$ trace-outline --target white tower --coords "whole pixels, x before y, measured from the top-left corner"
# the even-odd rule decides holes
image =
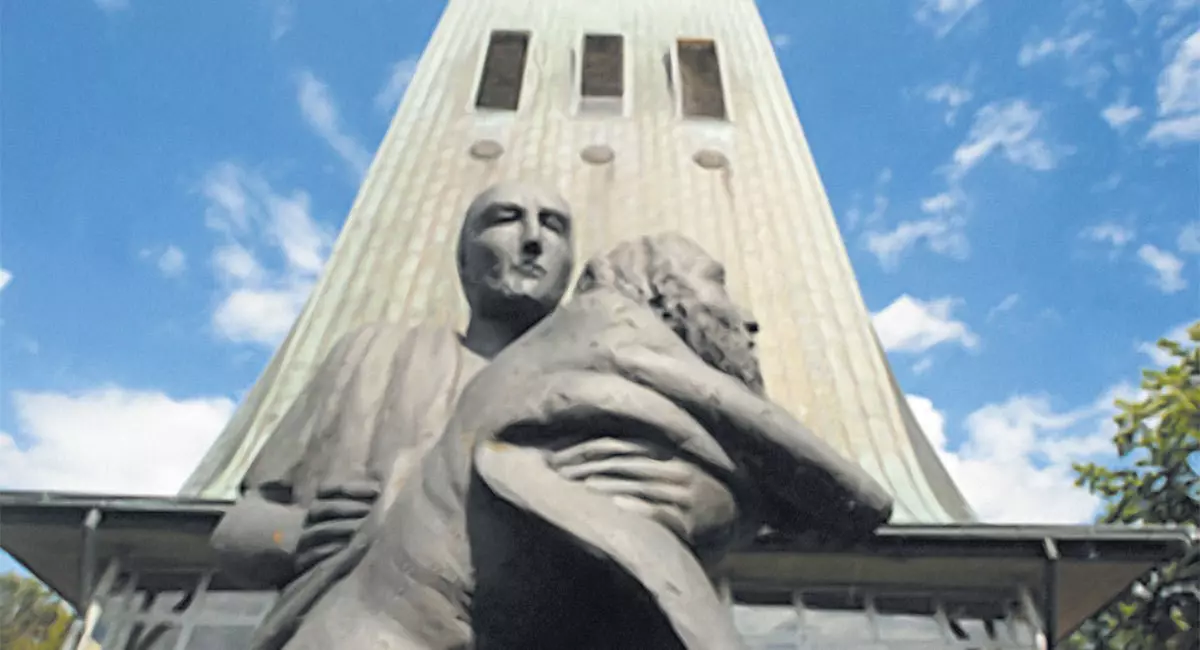
[[[185,495],[230,498],[251,460],[315,367],[339,337],[356,326],[380,320],[411,323],[434,318],[462,324],[465,311],[455,273],[453,249],[460,216],[475,193],[501,178],[539,178],[555,183],[575,208],[582,257],[590,256],[632,236],[670,229],[689,235],[726,264],[734,294],[752,308],[762,325],[760,355],[769,394],[888,487],[898,498],[897,522],[946,523],[970,520],[972,515],[909,411],[877,340],[770,40],[753,0],[488,0],[450,0],[354,204],[322,278],[295,325],[252,391],[185,487]]]

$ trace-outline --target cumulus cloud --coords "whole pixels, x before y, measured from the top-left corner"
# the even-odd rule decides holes
[[[1135,239],[1136,235],[1135,231],[1130,227],[1110,221],[1106,221],[1089,227],[1080,232],[1080,236],[1090,241],[1107,244],[1115,250],[1121,249]]]
[[[320,80],[310,71],[304,70],[297,75],[297,100],[306,123],[320,137],[341,157],[359,179],[364,176],[371,161],[371,154],[356,138],[347,133],[340,117],[338,110],[326,84]]]
[[[2,291],[9,283],[12,279],[12,273],[2,268],[0,268],[0,291]]]
[[[147,248],[140,251],[139,256],[145,260],[152,260],[162,275],[169,278],[178,277],[186,271],[187,265],[186,254],[174,244],[164,247]]]
[[[881,343],[887,352],[922,353],[937,345],[951,343],[967,348],[975,348],[979,342],[978,338],[965,323],[953,318],[952,311],[961,301],[948,297],[924,301],[904,294],[880,311],[872,315],[872,320]]]
[[[13,403],[18,429],[16,437],[0,431],[0,484],[7,489],[41,490],[149,495],[174,495],[232,414],[235,403],[224,397],[177,399],[157,391],[132,390],[119,387],[104,387],[77,393],[37,392],[14,392]]]
[[[955,124],[960,107],[972,99],[973,94],[968,88],[948,82],[931,87],[925,92],[924,97],[929,102],[946,106],[944,117],[945,123],[951,125]]]
[[[272,40],[277,41],[290,32],[294,24],[295,15],[296,9],[295,0],[268,0],[268,6],[271,12],[271,36]]]
[[[1184,253],[1195,254],[1200,254],[1200,221],[1193,221],[1184,225],[1181,229],[1177,239],[1177,246],[1180,251]]]
[[[396,62],[392,65],[387,79],[384,85],[375,96],[374,103],[377,110],[390,116],[396,109],[404,95],[415,73],[418,62],[418,57],[414,55]]]
[[[1178,46],[1172,59],[1161,72],[1157,80],[1158,119],[1147,135],[1147,140],[1163,145],[1185,142],[1200,141],[1200,29],[1197,29]]]
[[[933,30],[938,38],[944,37],[972,10],[980,4],[981,0],[920,0],[915,16],[916,20],[921,24]]]
[[[1066,151],[1061,148],[1052,146],[1040,133],[1042,125],[1042,114],[1023,100],[1018,99],[990,103],[977,111],[967,138],[954,152],[951,177],[961,177],[992,153],[998,153],[1011,163],[1039,171],[1045,171],[1055,168],[1059,159]]]
[[[221,240],[212,253],[211,262],[221,288],[221,298],[213,316],[214,329],[221,336],[231,341],[275,347],[291,327],[312,290],[332,244],[332,236],[311,217],[308,195],[304,191],[278,192],[264,177],[227,161],[213,168],[204,179],[203,192],[208,201],[206,224]]]
[[[1143,112],[1141,108],[1128,103],[1128,94],[1124,92],[1120,98],[1104,108],[1101,113],[1102,118],[1114,129],[1119,131],[1124,129],[1127,125],[1140,117]]]
[[[777,50],[786,50],[791,45],[792,39],[791,35],[787,33],[776,33],[771,36],[772,43]]]
[[[1156,345],[1159,338],[1153,341],[1140,341],[1137,345],[1137,350],[1146,355],[1156,368],[1164,368],[1173,363],[1176,359]],[[1188,328],[1194,324],[1189,322],[1179,324],[1160,336],[1160,338],[1182,343],[1189,341]]]
[[[1113,400],[1118,396],[1131,396],[1133,391],[1124,385],[1106,391],[1092,403],[1073,409],[1058,411],[1047,397],[1038,395],[1017,395],[1002,402],[985,405],[968,415],[963,424],[965,439],[958,445],[948,445],[945,416],[928,398],[917,395],[906,396],[912,411],[960,489],[982,520],[991,523],[1048,524],[1084,523],[1093,520],[1101,502],[1099,498],[1075,486],[1072,464],[1103,456],[1111,451],[1111,437],[1115,433]]]
[[[1184,264],[1183,260],[1168,251],[1163,250],[1149,244],[1145,244],[1138,249],[1138,258],[1155,272],[1151,283],[1164,294],[1172,294],[1183,290],[1188,285],[1182,274]]]
[[[895,270],[903,256],[918,244],[923,243],[930,251],[956,259],[965,259],[969,253],[969,246],[965,231],[967,200],[965,195],[958,187],[921,200],[921,211],[929,216],[919,219],[901,221],[890,230],[874,228],[866,232],[863,237],[863,244],[879,261],[881,266],[888,271]]]
[[[1020,49],[1018,55],[1018,63],[1023,67],[1027,67],[1038,61],[1054,55],[1059,55],[1065,58],[1071,58],[1086,44],[1095,36],[1091,32],[1085,31],[1072,34],[1064,34],[1057,37],[1048,37],[1037,41],[1025,43]]]

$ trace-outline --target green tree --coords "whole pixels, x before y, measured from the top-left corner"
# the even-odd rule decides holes
[[[1200,320],[1188,328],[1188,341],[1160,340],[1157,345],[1172,361],[1165,369],[1143,370],[1143,397],[1135,401],[1118,400],[1117,431],[1113,440],[1120,463],[1111,468],[1091,464],[1076,464],[1077,484],[1104,498],[1107,505],[1099,523],[1128,525],[1171,524],[1187,527],[1194,533],[1200,522],[1200,484],[1197,473],[1200,466]],[[1072,639],[1072,647],[1103,650],[1125,650],[1194,649],[1200,647],[1200,552],[1195,548],[1179,561],[1153,570],[1107,609],[1083,626]]]
[[[73,618],[69,611],[55,595],[34,578],[20,576],[15,573],[0,574],[0,648],[7,650],[59,650],[64,640]]]

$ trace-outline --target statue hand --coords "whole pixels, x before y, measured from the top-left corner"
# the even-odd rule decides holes
[[[379,486],[372,482],[363,481],[323,487],[318,490],[316,498],[308,510],[302,531],[298,539],[295,560],[297,575],[302,574],[324,559],[346,547],[352,537],[370,511],[380,492]]]
[[[617,505],[627,510],[641,514],[665,526],[694,548],[726,539],[737,521],[738,509],[731,491],[722,483],[692,463],[666,455],[662,450],[651,445],[613,438],[603,438],[587,441],[554,453],[549,458],[549,465],[565,478],[581,482],[587,487],[610,496]]]

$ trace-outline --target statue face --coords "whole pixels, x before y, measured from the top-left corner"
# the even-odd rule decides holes
[[[515,183],[495,186],[479,196],[468,211],[460,242],[459,255],[460,273],[464,291],[473,311],[482,317],[507,318],[532,324],[552,311],[564,297],[573,268],[572,218],[565,200],[549,189],[531,184]]]

